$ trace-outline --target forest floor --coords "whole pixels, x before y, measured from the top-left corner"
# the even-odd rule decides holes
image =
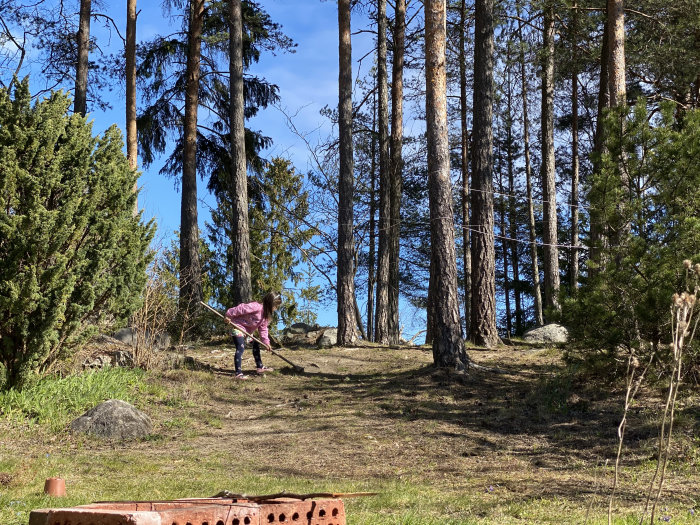
[[[280,350],[285,356],[307,369],[300,374],[270,353],[262,356],[276,371],[263,377],[256,377],[252,357],[247,349],[243,365],[252,377],[247,381],[233,380],[233,346],[226,340],[185,350],[201,368],[154,371],[145,374],[136,405],[153,418],[155,435],[149,439],[123,443],[109,442],[0,419],[0,474],[4,471],[8,481],[0,486],[0,523],[24,525],[30,508],[72,505],[107,499],[157,499],[210,496],[221,490],[250,494],[286,491],[380,492],[378,496],[346,500],[347,524],[528,523],[606,523],[625,389],[578,376],[564,366],[560,349],[511,346],[491,351],[469,350],[473,361],[498,371],[472,370],[464,376],[431,368],[432,352],[426,347],[378,347]],[[629,414],[613,511],[614,523],[638,523],[656,466],[658,427],[665,399],[661,386],[643,389]],[[695,388],[681,393],[674,426],[672,454],[656,516],[671,523],[700,523],[700,399]],[[66,478],[69,498],[60,501],[40,495],[45,477],[58,474]]]

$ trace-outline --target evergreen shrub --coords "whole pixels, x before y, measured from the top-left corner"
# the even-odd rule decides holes
[[[5,388],[22,385],[30,372],[45,370],[91,333],[91,328],[105,319],[116,321],[125,319],[138,307],[146,278],[147,250],[155,228],[152,222],[145,224],[133,213],[136,196],[133,190],[138,175],[130,168],[124,153],[121,132],[113,125],[100,137],[93,137],[91,126],[82,116],[69,113],[70,101],[62,92],[32,104],[27,79],[0,91],[0,271],[0,361],[5,367]]]
[[[608,150],[601,160],[602,169],[591,181],[591,218],[606,227],[608,245],[601,248],[600,265],[590,263],[579,294],[564,304],[564,322],[573,329],[572,336],[584,353],[570,353],[570,357],[580,357],[608,372],[624,368],[625,359],[616,359],[623,353],[632,350],[642,357],[653,351],[662,362],[669,354],[672,294],[686,287],[686,276],[682,262],[687,259],[694,264],[700,262],[700,112],[694,109],[680,116],[674,103],[663,105],[657,115],[650,115],[644,100],[639,100],[630,113],[611,112],[607,128]],[[688,364],[697,368],[700,362],[697,348],[690,351]],[[621,178],[620,165],[626,171]],[[622,183],[629,178],[630,185]]]

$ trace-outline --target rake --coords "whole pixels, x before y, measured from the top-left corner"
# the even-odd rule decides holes
[[[298,365],[292,362],[288,359],[274,350],[270,347],[252,335],[248,334],[252,339],[265,347],[267,347],[272,354],[278,357],[293,367],[295,371],[301,372],[305,371],[304,367]],[[247,334],[246,330],[239,326],[203,301],[199,302],[210,311],[223,319],[228,323],[238,330],[242,332]]]

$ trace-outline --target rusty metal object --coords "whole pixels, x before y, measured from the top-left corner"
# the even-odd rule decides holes
[[[120,502],[102,502],[70,508],[56,509],[40,509],[31,511],[29,525],[163,525],[275,525],[279,524],[292,525],[346,525],[346,519],[344,505],[341,499],[300,499],[281,497],[255,502],[248,499],[226,498],[200,498],[164,501]]]

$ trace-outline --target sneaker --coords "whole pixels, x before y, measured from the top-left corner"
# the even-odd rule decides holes
[[[262,375],[267,372],[273,372],[274,370],[275,369],[265,366],[263,366],[256,369],[257,374]]]
[[[235,379],[238,380],[247,380],[249,379],[248,376],[247,376],[242,373],[238,373],[235,375]]]

